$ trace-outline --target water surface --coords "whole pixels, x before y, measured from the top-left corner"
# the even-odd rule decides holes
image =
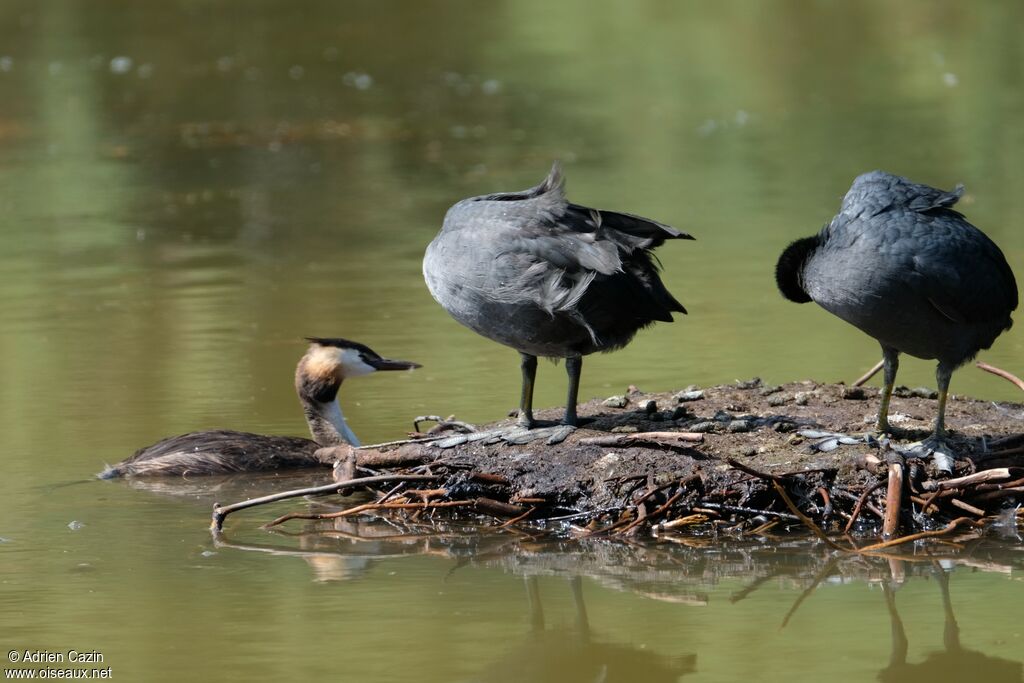
[[[624,566],[617,580],[580,570],[591,637],[583,640],[569,570],[514,567],[521,551],[466,544],[465,555],[353,542],[325,561],[213,543],[205,529],[212,496],[242,496],[285,484],[263,479],[226,490],[163,491],[88,480],[91,474],[161,436],[211,426],[300,435],[305,429],[290,384],[304,335],[345,336],[425,366],[416,373],[365,378],[345,384],[341,401],[358,434],[367,441],[395,438],[424,412],[488,422],[515,406],[519,377],[515,354],[459,328],[428,296],[419,274],[420,258],[449,205],[464,196],[529,187],[560,158],[575,202],[645,214],[692,232],[699,240],[661,248],[666,282],[691,315],[644,331],[626,351],[586,359],[582,397],[727,382],[737,378],[851,380],[880,356],[874,342],[814,307],[789,304],[775,292],[771,271],[780,248],[828,221],[854,176],[878,167],[942,187],[966,183],[963,211],[1001,245],[1015,271],[1024,274],[1024,166],[1021,3],[694,3],[384,2],[218,3],[202,0],[153,3],[9,0],[0,9],[0,318],[0,425],[4,429],[0,516],[0,639],[13,648],[98,649],[124,679],[284,677],[299,671],[358,680],[500,680],[507,661],[546,661],[540,652],[590,653],[594,642],[635,671],[678,673],[693,664],[692,680],[734,680],[777,671],[791,680],[872,679],[889,663],[892,619],[881,587],[864,573],[823,583],[781,632],[779,621],[815,574],[805,548],[776,552],[811,575],[767,581],[745,601],[728,599],[767,570],[711,549],[676,554],[649,590],[638,588],[653,559],[622,563],[610,548],[594,550],[594,567]],[[947,565],[963,647],[988,657],[1021,660],[1019,543],[1010,541],[993,571]],[[894,599],[908,634],[910,663],[942,650],[945,613],[934,566],[913,569]],[[956,374],[952,390],[1001,402],[1020,398],[1010,385],[969,367]],[[303,541],[261,533],[255,513],[232,522],[228,542],[300,550]],[[1024,369],[1024,326],[1018,325],[981,357],[1020,374]],[[537,405],[562,401],[563,369],[543,365]],[[933,384],[931,364],[908,359],[899,371],[903,384]],[[537,574],[546,620],[541,636],[522,581]],[[549,680],[573,680],[568,670],[597,675],[564,659]]]

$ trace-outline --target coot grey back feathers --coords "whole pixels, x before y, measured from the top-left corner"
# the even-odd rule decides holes
[[[933,441],[937,443],[944,434],[944,410],[951,372],[991,345],[996,338],[1013,324],[1010,315],[1019,303],[1015,278],[1000,248],[953,207],[964,193],[961,185],[952,191],[940,190],[877,170],[858,177],[845,196],[839,213],[817,235],[795,241],[781,254],[776,269],[776,280],[782,295],[795,302],[813,301],[879,341],[885,362],[885,381],[878,428],[889,432],[887,413],[900,353],[938,361],[937,376],[940,399]]]
[[[521,352],[523,368],[523,393],[520,405],[520,425],[532,426],[532,389],[537,357],[566,358],[570,381],[565,424],[576,424],[575,403],[582,355],[624,347],[639,330],[656,321],[672,321],[672,312],[687,312],[662,284],[652,251],[669,239],[693,239],[690,235],[658,222],[630,214],[588,208],[566,201],[562,172],[556,162],[545,181],[527,191],[490,194],[458,201],[447,213],[441,231],[428,246],[423,263],[424,278],[432,295],[457,321],[484,336]]]

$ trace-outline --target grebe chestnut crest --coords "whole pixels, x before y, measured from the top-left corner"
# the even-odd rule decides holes
[[[174,436],[142,449],[117,465],[107,467],[98,477],[104,479],[133,476],[222,474],[329,465],[333,463],[316,455],[319,449],[346,444],[359,447],[359,441],[346,421],[338,401],[338,392],[345,379],[382,371],[409,370],[420,367],[418,363],[384,358],[365,345],[344,339],[309,337],[310,346],[296,367],[295,386],[312,438],[265,435],[228,430],[211,430]]]

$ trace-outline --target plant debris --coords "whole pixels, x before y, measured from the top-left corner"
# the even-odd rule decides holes
[[[464,422],[399,441],[360,448],[338,447],[335,482],[214,508],[213,528],[219,531],[228,513],[291,497],[370,491],[372,500],[329,512],[291,512],[267,524],[274,527],[293,519],[326,519],[367,514],[401,516],[419,523],[436,519],[494,519],[497,526],[573,537],[704,536],[756,534],[806,528],[837,550],[867,554],[907,542],[982,530],[1024,503],[1024,406],[951,397],[947,409],[947,424],[955,429],[948,435],[959,455],[952,478],[944,478],[929,461],[900,453],[901,447],[928,436],[936,406],[928,391],[903,392],[893,399],[890,419],[900,427],[892,442],[871,438],[879,389],[803,382],[765,388],[758,378],[721,386],[650,395],[630,387],[628,402],[595,399],[579,407],[584,424],[559,444],[451,438],[469,428]],[[856,538],[881,535],[882,542],[861,546]],[[541,411],[537,418],[558,418],[559,410]],[[483,429],[511,426],[509,420]]]

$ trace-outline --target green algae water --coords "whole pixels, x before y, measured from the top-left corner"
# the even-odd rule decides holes
[[[745,379],[850,381],[880,358],[876,343],[816,307],[790,305],[775,290],[771,269],[783,246],[828,221],[855,175],[877,167],[940,187],[968,186],[961,210],[1000,245],[1019,277],[1024,275],[1024,56],[1021,3],[517,2],[103,2],[9,0],[0,7],[0,311],[0,428],[0,639],[10,672],[38,654],[28,668],[105,669],[117,680],[236,680],[326,677],[348,681],[955,680],[964,669],[980,680],[1020,680],[1024,657],[1022,545],[1014,529],[959,550],[943,548],[898,559],[830,562],[822,549],[801,540],[773,538],[750,544],[583,545],[454,528],[440,538],[378,522],[266,532],[257,528],[274,510],[237,514],[218,539],[207,533],[210,505],[311,482],[308,476],[136,484],[92,481],[95,471],[166,435],[213,427],[296,435],[306,429],[291,384],[305,335],[343,336],[424,365],[419,371],[347,381],[340,399],[357,434],[366,442],[400,438],[418,414],[441,414],[486,423],[516,406],[519,381],[517,354],[465,331],[430,299],[419,262],[447,207],[462,197],[532,186],[560,158],[572,200],[639,213],[688,230],[698,240],[660,248],[666,284],[691,314],[646,330],[624,351],[587,358],[580,398],[621,393],[629,383],[651,391]],[[967,366],[954,375],[951,390],[999,402],[1021,399],[1012,385]],[[1018,324],[980,358],[1019,374],[1024,372],[1024,324]],[[536,405],[563,401],[564,369],[541,366]],[[913,386],[934,384],[932,363],[906,359],[898,381]],[[67,662],[71,651],[102,654],[103,662]]]

